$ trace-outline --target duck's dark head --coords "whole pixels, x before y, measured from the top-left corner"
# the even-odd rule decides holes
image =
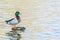
[[[15,15],[16,17],[19,16],[20,12],[18,11],[16,11]]]

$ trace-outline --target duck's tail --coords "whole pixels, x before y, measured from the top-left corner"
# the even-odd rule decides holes
[[[6,22],[7,25],[8,23],[8,21],[4,21]]]

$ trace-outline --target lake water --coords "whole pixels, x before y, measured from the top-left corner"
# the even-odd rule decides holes
[[[21,33],[20,33],[22,37],[21,40],[60,40],[60,0],[16,0],[18,1],[14,0],[0,0],[0,40],[9,40],[9,39],[6,35],[5,33],[9,32],[11,29],[11,25],[6,24],[5,21],[6,20],[10,19],[15,17],[15,13],[17,10],[21,12],[21,16],[20,14],[21,18],[21,22],[16,26],[23,27],[27,28],[26,29],[25,32]]]

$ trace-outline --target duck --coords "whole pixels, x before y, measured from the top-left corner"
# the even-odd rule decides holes
[[[5,20],[6,24],[11,25],[12,25],[12,28],[16,28],[16,25],[20,23],[21,19],[19,15],[20,13],[21,12],[17,11],[15,13],[15,18],[12,18],[8,20]]]

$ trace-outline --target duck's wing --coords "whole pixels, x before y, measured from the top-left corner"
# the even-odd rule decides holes
[[[18,22],[16,18],[13,18],[7,21],[5,22],[10,25],[14,25],[18,24]]]
[[[9,20],[6,20],[6,22],[9,22],[15,19],[13,18]]]

